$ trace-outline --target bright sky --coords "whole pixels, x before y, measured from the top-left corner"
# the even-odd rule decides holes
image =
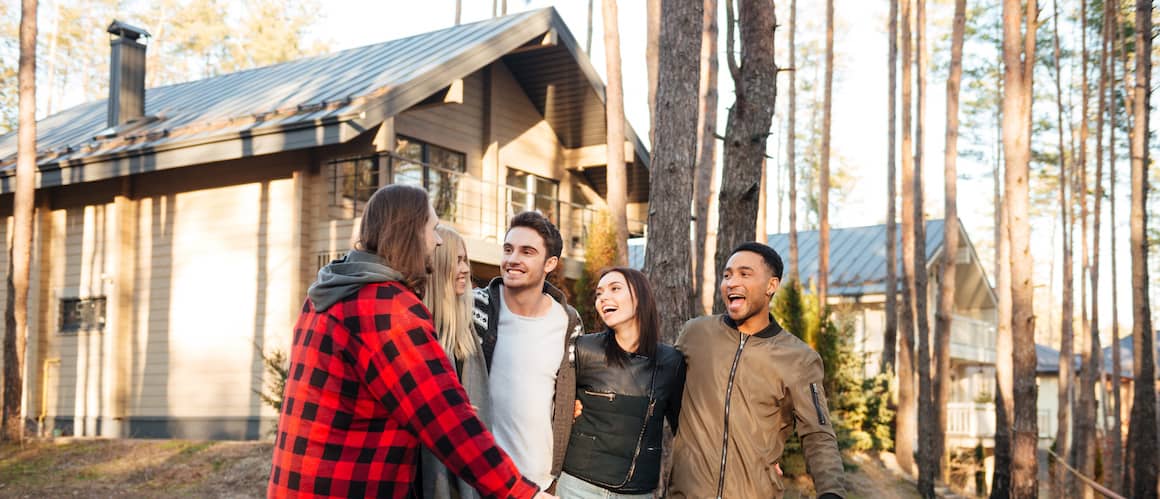
[[[834,227],[876,224],[885,222],[886,102],[887,67],[886,34],[887,1],[836,0],[835,66],[831,169],[844,171],[851,180],[845,195],[832,196],[831,218]],[[454,0],[427,0],[420,2],[397,0],[328,0],[318,37],[331,40],[335,49],[356,47],[451,26],[454,22]],[[619,9],[626,115],[638,135],[647,139],[648,115],[645,63],[645,2],[641,0],[620,0]],[[933,74],[927,80],[927,124],[925,132],[925,210],[929,218],[943,217],[943,156],[945,109],[945,79]],[[991,252],[991,194],[990,165],[959,158],[959,211],[969,235],[980,253]],[[587,2],[583,0],[508,0],[509,12],[555,6],[579,43],[584,44],[587,20]],[[813,41],[822,51],[823,2],[799,2],[797,45],[803,48]],[[1049,263],[1056,233],[1046,219],[1033,224],[1033,254],[1037,261],[1037,281],[1047,283],[1051,274]],[[951,7],[942,2],[928,3],[928,46],[945,52],[950,27]],[[724,3],[720,3],[720,101],[718,132],[724,133],[727,108],[733,104],[733,86],[724,61]],[[1120,323],[1131,324],[1130,262],[1127,244],[1119,244],[1119,269]],[[767,153],[783,162],[786,83],[784,73],[779,82],[778,109]],[[600,0],[595,5],[591,62],[603,76],[605,67]],[[486,0],[464,0],[462,22],[466,23],[491,18],[492,3]],[[780,28],[778,35],[778,64],[787,65],[788,2],[777,2]],[[1110,325],[1110,269],[1104,261],[1101,301],[1105,325]],[[1127,242],[1127,184],[1121,183],[1119,235],[1119,240]],[[768,231],[779,231],[776,195],[770,195]],[[808,126],[810,117],[799,85],[798,127]],[[1036,300],[1047,299],[1050,291],[1058,295],[1060,270],[1054,269],[1054,286],[1042,286]],[[799,83],[808,76],[821,75],[822,68],[815,65],[799,67]],[[1058,318],[1040,316],[1040,325],[1058,324]],[[776,192],[776,175],[769,175],[770,193]],[[780,229],[784,232],[788,214],[783,207]],[[1127,178],[1127,161],[1123,162],[1121,178]],[[1105,255],[1110,244],[1106,235],[1103,244]],[[802,158],[804,145],[799,141],[798,154]]]

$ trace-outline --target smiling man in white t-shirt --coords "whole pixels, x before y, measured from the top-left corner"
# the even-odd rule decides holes
[[[559,475],[572,424],[572,410],[575,398],[575,376],[572,348],[574,338],[583,332],[578,313],[567,303],[563,293],[546,281],[546,277],[559,266],[563,243],[557,228],[541,213],[528,211],[512,217],[504,242],[500,277],[493,279],[486,288],[475,289],[475,329],[481,337],[490,376],[489,385],[492,398],[491,429],[498,443],[512,458],[522,473],[547,490]]]

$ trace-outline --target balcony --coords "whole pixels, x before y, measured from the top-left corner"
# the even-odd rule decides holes
[[[329,193],[330,217],[334,219],[351,219],[360,214],[365,202],[378,186],[393,183],[419,186],[426,190],[442,223],[453,227],[466,238],[497,243],[503,239],[509,219],[516,213],[527,210],[538,210],[556,224],[564,241],[563,257],[582,261],[591,229],[599,213],[591,206],[564,201],[555,195],[559,185],[556,180],[539,178],[519,179],[519,185],[511,185],[487,180],[450,169],[392,154],[375,156],[346,159],[331,164]],[[645,222],[629,219],[629,233],[641,235],[645,233]],[[337,255],[332,252],[319,252],[317,259],[321,266]]]
[[[954,315],[951,322],[951,334],[950,355],[953,360],[985,364],[993,364],[996,359],[995,347],[996,343],[996,329],[993,323],[965,317]]]
[[[947,429],[948,445],[954,447],[973,447],[981,442],[985,446],[992,445],[996,426],[995,422],[996,416],[994,403],[959,402],[947,402]]]

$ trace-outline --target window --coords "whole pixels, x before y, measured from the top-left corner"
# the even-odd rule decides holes
[[[332,161],[330,165],[332,182],[330,188],[331,206],[340,210],[342,218],[351,218],[361,212],[366,202],[380,185],[379,167],[375,157],[366,157],[352,158]]]
[[[559,225],[558,214],[558,182],[553,180],[508,167],[507,174],[509,217],[523,211],[538,210],[555,224]]]
[[[60,304],[60,323],[59,332],[64,333],[72,333],[93,331],[97,332],[103,331],[106,321],[106,298],[102,296],[89,298],[62,298]]]
[[[441,219],[454,221],[459,179],[466,169],[466,159],[465,154],[403,136],[398,136],[396,141],[395,156],[392,166],[392,182],[397,183],[421,186],[426,189],[437,214]]]

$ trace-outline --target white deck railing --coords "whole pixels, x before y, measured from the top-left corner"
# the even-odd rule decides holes
[[[996,329],[994,323],[960,316],[953,315],[951,325],[951,355],[952,359],[969,361],[981,363],[994,363],[996,358],[995,350],[996,340]]]
[[[971,438],[990,438],[994,436],[995,430],[995,406],[991,403],[959,402],[948,402],[947,407],[947,432],[949,436]]]

